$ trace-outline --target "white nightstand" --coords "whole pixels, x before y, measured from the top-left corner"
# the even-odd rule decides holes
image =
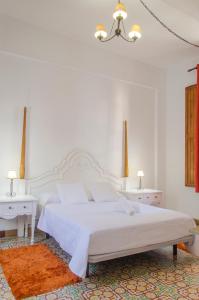
[[[142,190],[136,189],[130,189],[132,190],[124,191],[121,193],[128,198],[128,199],[151,205],[161,207],[163,206],[163,192],[159,190],[147,189],[140,189]]]
[[[0,218],[2,218],[7,220],[15,218],[18,216],[26,216],[27,220],[28,216],[32,216],[31,225],[31,244],[35,243],[34,242],[34,238],[35,222],[37,203],[37,199],[35,198],[31,195],[23,195],[19,196],[11,197],[4,196],[0,196]],[[26,219],[25,232],[25,237],[27,237],[28,233],[28,223]]]

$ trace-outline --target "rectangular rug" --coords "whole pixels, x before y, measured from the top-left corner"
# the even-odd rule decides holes
[[[49,250],[48,246],[41,244],[36,245],[19,247],[20,248],[15,248],[0,250],[0,263],[2,267],[7,281],[11,289],[13,294],[17,300],[32,296],[36,296],[45,293],[64,287],[66,285],[79,282],[81,279],[71,272],[67,264],[65,263],[59,258]]]

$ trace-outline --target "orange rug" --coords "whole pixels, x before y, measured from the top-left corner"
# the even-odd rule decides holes
[[[67,264],[66,264],[59,258],[49,250],[48,246],[41,244],[36,245],[23,247],[0,250],[0,262],[9,285],[11,288],[13,294],[17,300],[32,296],[40,295],[40,294],[49,292],[62,287],[69,284],[75,283],[80,281],[80,278],[73,274],[70,270]]]
[[[180,249],[188,253],[190,253],[189,250],[188,250],[186,245],[184,244],[186,243],[181,242],[183,243],[179,243],[178,245],[178,249]]]

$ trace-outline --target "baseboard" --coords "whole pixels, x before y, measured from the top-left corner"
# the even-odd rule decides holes
[[[7,230],[9,231],[5,231],[5,237],[16,237],[17,235],[17,230]]]
[[[17,237],[17,230],[7,230],[3,231],[0,231],[0,238],[3,237]],[[41,231],[40,230],[36,228],[35,230],[35,234],[40,234],[43,232]],[[30,238],[31,233],[31,229],[29,226],[28,231],[28,235]]]
[[[16,237],[17,235],[17,230],[6,230],[4,231],[0,231],[0,238],[9,237]]]

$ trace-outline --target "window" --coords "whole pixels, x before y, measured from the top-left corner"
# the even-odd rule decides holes
[[[186,87],[186,90],[185,95],[186,93],[185,102],[185,186],[192,187],[194,187],[194,142],[195,122],[195,115],[196,95],[196,85],[194,85]]]

